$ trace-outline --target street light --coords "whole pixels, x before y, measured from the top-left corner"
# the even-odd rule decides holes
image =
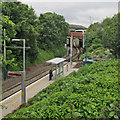
[[[12,39],[12,41],[23,41],[23,70],[22,79],[23,77],[21,86],[22,88],[22,104],[26,102],[26,95],[25,82],[26,78],[25,65],[25,39]]]

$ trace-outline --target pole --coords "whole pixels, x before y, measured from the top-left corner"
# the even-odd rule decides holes
[[[23,97],[22,100],[23,100],[22,103],[25,103],[26,101],[26,90],[25,86],[26,88],[25,82],[26,78],[25,65],[25,39],[23,39],[23,78],[22,83],[23,81],[22,85],[23,83],[22,96]]]
[[[4,65],[6,60],[6,46],[5,33],[5,28],[4,31]],[[4,80],[6,80],[6,65],[5,65],[4,72]]]
[[[87,62],[88,55],[87,51],[88,45],[87,36],[87,32],[86,34],[86,60]]]
[[[25,73],[25,39],[23,39],[23,70]]]
[[[72,66],[72,42],[73,36],[71,34],[70,41],[70,62]]]
[[[24,78],[23,80],[24,76],[24,72],[22,73],[21,86],[21,90],[22,88],[21,95],[21,101],[23,105],[24,103],[24,96],[23,98],[24,94]]]
[[[57,65],[55,65],[55,80],[57,77]]]
[[[6,47],[5,34],[5,28],[4,30],[4,60],[6,60]]]
[[[84,47],[84,30],[83,32],[83,49]]]
[[[23,67],[22,78],[21,83],[22,93],[21,91],[22,98],[21,96],[22,103],[23,105],[26,101],[26,87],[25,83],[26,79],[25,64],[25,39],[12,39],[12,41],[23,41]]]
[[[22,80],[21,86],[22,90],[22,94],[21,92],[22,95],[21,100],[22,98],[22,103],[23,105],[26,101],[26,90],[25,86],[26,88],[25,82],[26,78],[25,65],[25,39],[23,39],[23,67]]]

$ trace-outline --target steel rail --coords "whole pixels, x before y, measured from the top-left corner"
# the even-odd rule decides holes
[[[18,83],[13,86],[12,86],[9,88],[3,91],[3,100],[12,95],[19,91],[21,88],[18,86],[21,86],[21,82],[18,82]],[[30,85],[31,84],[41,78],[48,74],[49,72],[48,68],[47,68],[38,74],[33,76],[26,79],[26,86]],[[72,60],[75,60],[77,57],[79,53],[79,50],[76,46],[74,41],[73,47],[74,47],[75,54],[73,56]],[[4,94],[10,91],[11,90],[13,90],[13,92],[10,94],[4,96]],[[69,61],[70,57],[68,56],[66,56],[66,61]],[[16,88],[19,87],[18,89],[14,91],[15,88]],[[48,65],[45,66],[50,67],[50,65],[46,66]]]

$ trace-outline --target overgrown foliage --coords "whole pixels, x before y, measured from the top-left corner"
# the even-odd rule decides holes
[[[65,50],[63,50],[64,42],[66,41],[66,37],[68,33],[68,23],[66,23],[64,17],[60,15],[53,13],[49,13],[41,14],[39,15],[41,16],[37,17],[33,8],[27,5],[20,2],[3,2],[2,7],[2,24],[2,28],[7,30],[5,32],[6,34],[4,38],[4,31],[3,34],[3,40],[6,40],[6,45],[11,47],[18,46],[22,47],[23,46],[23,42],[12,42],[13,37],[14,38],[21,39],[25,39],[26,43],[26,47],[30,46],[30,49],[27,49],[26,52],[26,65],[30,65],[34,64],[39,61],[41,62],[42,58],[40,58],[41,51],[43,50],[49,53],[53,52],[54,55],[52,56],[62,56],[61,52],[64,52],[65,54]],[[7,65],[7,69],[12,70],[21,70],[23,65],[22,64],[22,55],[23,57],[22,49],[8,48],[7,49],[7,61],[3,62]],[[46,60],[52,58],[50,57],[51,58],[46,58]],[[44,54],[42,56],[44,59]],[[12,67],[11,65],[12,62]],[[57,51],[56,49],[57,47]]]
[[[90,26],[87,31],[88,35],[88,47],[89,47],[88,51],[94,54],[91,55],[95,56],[96,54],[95,52],[99,50],[102,54],[103,53],[103,57],[105,54],[104,52],[101,51],[109,51],[108,56],[109,56],[111,52],[116,58],[119,58],[120,56],[119,52],[120,50],[120,41],[119,37],[120,35],[119,31],[120,27],[119,25],[120,21],[120,13],[119,13],[115,15],[111,18],[106,18],[102,21],[104,22],[99,23],[95,23],[91,25]]]
[[[102,118],[107,119],[118,119],[120,118],[119,99],[119,94],[118,89],[119,91],[118,74],[118,62],[113,60],[110,60],[106,61],[96,62],[89,66],[84,66],[80,68],[78,72],[74,72],[68,76],[64,78],[61,78],[57,80],[52,84],[48,87],[43,90],[31,99],[29,101],[25,107],[17,111],[13,114],[8,115],[4,118],[26,118],[33,119],[31,118],[50,119],[83,119],[81,118],[92,119]]]
[[[68,25],[65,21],[64,17],[60,15],[56,15],[58,14],[47,12],[49,13],[41,14],[40,15],[38,19],[38,22],[37,27],[38,33],[40,33],[38,38],[39,46],[44,49],[50,49],[54,50],[54,49],[56,46],[56,44],[58,48],[62,46],[63,46],[63,45],[66,41],[65,35],[66,37],[68,33]]]

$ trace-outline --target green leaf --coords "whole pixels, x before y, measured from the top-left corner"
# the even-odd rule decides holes
[[[114,118],[116,119],[120,118],[116,115],[114,115]]]
[[[109,115],[110,117],[114,116],[115,112],[110,112]]]
[[[111,107],[114,107],[114,104],[110,104]]]

